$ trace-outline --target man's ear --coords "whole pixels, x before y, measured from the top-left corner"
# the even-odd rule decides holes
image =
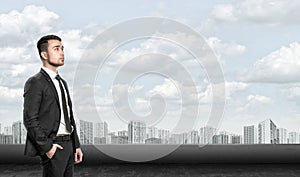
[[[42,59],[46,60],[48,57],[47,52],[41,52]]]

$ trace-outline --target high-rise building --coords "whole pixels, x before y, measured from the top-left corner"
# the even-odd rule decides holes
[[[128,131],[126,130],[121,130],[123,131],[118,131],[118,136],[124,137],[128,137]]]
[[[94,124],[94,142],[92,143],[97,144],[106,144],[107,140],[105,139],[107,139],[108,131],[108,125],[105,121],[103,122],[98,122]]]
[[[244,144],[257,144],[258,141],[257,128],[253,125],[249,126],[244,126]]]
[[[230,134],[228,138],[228,144],[242,144],[242,136],[240,135]]]
[[[218,134],[220,135],[215,135],[214,134],[212,143],[215,144],[228,144],[228,142],[229,136],[225,134]]]
[[[0,134],[0,144],[13,144],[13,136],[11,135]]]
[[[158,139],[162,140],[161,141],[161,144],[168,144],[169,142],[170,137],[170,133],[169,130],[159,129],[158,130]]]
[[[300,143],[299,140],[299,133],[297,132],[289,132],[289,136],[288,141],[289,144],[299,144]]]
[[[159,137],[158,134],[158,128],[157,128],[153,126],[149,127],[148,127],[146,131],[147,137],[147,139],[152,138],[158,138]]]
[[[183,144],[184,142],[184,138],[183,134],[171,134],[170,141],[169,145],[170,144]]]
[[[202,144],[212,144],[212,140],[214,135],[216,135],[216,128],[210,127],[211,126],[207,126],[200,128],[199,133],[199,143]]]
[[[107,137],[108,133],[108,124],[105,122],[98,122],[94,124],[94,138],[100,138]]]
[[[276,144],[278,143],[277,130],[276,126],[271,119],[268,119],[264,121],[260,123],[259,122],[258,129],[258,136],[259,144]]]
[[[187,144],[198,144],[199,142],[199,140],[198,131],[194,130],[192,131],[190,131],[187,138]]]
[[[0,122],[0,134],[2,134],[2,124]]]
[[[93,122],[83,121],[85,120],[80,120],[80,140],[81,144],[93,144]]]
[[[129,143],[136,144],[143,144],[145,143],[146,135],[146,124],[142,121],[130,121],[130,123],[128,125],[128,139]]]
[[[23,125],[22,121],[16,121],[18,122],[14,122],[12,126],[12,127],[13,143],[16,144],[25,144],[26,138],[26,134],[27,132],[24,125]]]
[[[10,126],[6,126],[5,128],[4,126],[3,134],[6,135],[12,135],[12,127]]]
[[[287,129],[283,128],[278,128],[277,131],[278,140],[279,142],[277,143],[282,144],[287,144],[288,142]]]

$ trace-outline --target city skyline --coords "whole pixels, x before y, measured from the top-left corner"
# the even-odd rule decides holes
[[[211,60],[205,61],[206,57],[196,57],[189,52],[200,46],[195,37],[179,32],[180,28],[161,26],[156,34],[144,35],[150,27],[146,17],[155,17],[167,22],[174,21],[202,36],[205,42],[213,52],[224,76],[225,96],[225,106],[221,116],[217,128],[238,134],[243,134],[242,126],[270,118],[279,125],[291,131],[298,132],[300,123],[299,99],[300,95],[299,75],[300,69],[300,52],[299,14],[300,2],[294,1],[264,1],[246,0],[236,1],[232,0],[218,1],[189,1],[171,3],[157,0],[146,2],[134,0],[129,2],[109,2],[92,0],[88,3],[68,1],[21,1],[11,0],[1,5],[0,14],[1,27],[0,40],[0,115],[3,127],[22,118],[23,90],[25,81],[40,70],[41,64],[36,47],[37,39],[46,34],[55,34],[61,37],[65,48],[65,66],[60,68],[59,73],[68,83],[74,106],[74,115],[78,120],[97,121],[107,121],[112,131],[127,127],[128,120],[134,116],[141,119],[148,116],[150,121],[144,119],[148,124],[170,130],[177,126],[191,130],[205,126],[211,113],[213,94],[213,83],[208,73]],[[115,46],[109,56],[95,58],[83,57],[86,51],[93,49],[93,42],[97,41],[102,34],[114,34],[107,37],[124,37],[132,35],[132,39],[126,41],[108,40],[97,46],[98,56]],[[141,19],[145,25],[130,26],[116,35],[109,30],[134,19]],[[98,69],[95,78],[77,74],[81,67],[86,64]],[[131,81],[125,83],[132,72],[143,72]],[[151,114],[153,110],[163,113],[158,116]],[[95,61],[106,59],[102,66]],[[161,73],[150,73],[155,69],[160,69]],[[189,119],[184,123],[180,123],[180,118]],[[88,79],[93,80],[92,84],[85,84]],[[65,9],[70,3],[75,8]],[[76,87],[76,83],[82,83],[82,87]],[[33,18],[38,14],[40,20]],[[92,92],[94,97],[88,97]],[[79,7],[82,13],[78,13]],[[165,62],[171,60],[176,62]]]
[[[143,121],[136,120],[129,123],[126,129],[122,129],[114,132],[109,131],[109,125],[105,122],[92,122],[81,120],[76,123],[79,132],[80,142],[83,144],[158,144],[300,144],[300,132],[288,131],[287,129],[277,126],[271,119],[267,119],[254,125],[248,126],[243,126],[243,134],[235,134],[224,130],[220,131],[213,127],[208,126],[202,127],[198,130],[192,130],[188,132],[177,133],[173,133],[168,130],[161,129],[153,126],[148,127]],[[0,121],[0,144],[25,144],[26,130],[22,122],[23,121],[18,121],[9,126],[5,126],[3,133],[2,130],[2,125]]]

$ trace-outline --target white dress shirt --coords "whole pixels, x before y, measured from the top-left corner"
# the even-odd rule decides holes
[[[59,81],[55,78],[57,74],[53,71],[43,66],[42,67],[42,68],[50,77],[56,89],[59,99],[61,114],[59,129],[58,128],[57,136],[68,135],[72,133],[67,131],[65,124],[64,115],[62,104],[62,97],[60,88],[59,83]],[[68,117],[70,117],[70,109],[68,104],[68,99],[66,90],[63,83],[62,82],[62,86],[63,86],[66,98],[68,114]],[[72,128],[73,130],[73,127]]]

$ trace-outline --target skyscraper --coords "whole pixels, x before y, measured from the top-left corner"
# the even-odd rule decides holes
[[[161,141],[161,144],[168,144],[169,142],[170,137],[170,133],[169,130],[159,129],[158,130],[158,137]]]
[[[106,144],[107,140],[105,139],[107,139],[108,131],[108,125],[105,121],[103,122],[98,122],[94,124],[94,144]]]
[[[228,136],[228,143],[231,144],[242,144],[242,136],[241,135],[231,134]]]
[[[16,121],[18,122],[14,122],[12,126],[12,127],[13,143],[16,144],[25,144],[26,136],[27,131],[26,130],[22,122],[23,121]]]
[[[288,142],[287,129],[282,128],[278,128],[277,130],[277,134],[279,142],[277,143],[282,144],[287,144]]]
[[[129,143],[136,144],[143,144],[145,143],[146,135],[146,124],[142,121],[138,121],[138,120],[136,121],[130,121],[130,123],[128,125],[128,139]]]
[[[213,138],[212,143],[215,144],[228,144],[229,136],[225,134],[220,134],[218,135],[214,135]]]
[[[290,132],[289,134],[288,143],[291,144],[299,144],[300,143],[299,140],[299,133],[297,132]]]
[[[276,126],[271,119],[268,119],[264,121],[260,123],[259,122],[258,128],[258,132],[259,144],[277,144],[278,142],[277,131]]]
[[[147,139],[152,138],[158,138],[158,129],[156,127],[152,126],[150,127],[148,127],[146,131],[147,137]]]
[[[5,126],[3,132],[4,135],[12,135],[12,127],[10,126]]]
[[[210,127],[211,126],[207,126],[200,128],[199,133],[199,143],[202,144],[212,144],[212,140],[214,135],[216,135],[216,128]]]
[[[187,138],[187,144],[198,144],[199,142],[199,140],[198,131],[194,130],[192,131],[190,131]]]
[[[107,122],[103,121],[105,122],[99,122],[95,123],[94,132],[94,137],[101,137],[99,138],[103,137],[106,137],[108,134],[108,126]]]
[[[93,144],[93,122],[83,121],[85,120],[80,120],[80,142],[83,144]]]
[[[257,128],[253,125],[249,126],[244,126],[244,144],[257,144],[257,139],[258,141],[257,134]]]

